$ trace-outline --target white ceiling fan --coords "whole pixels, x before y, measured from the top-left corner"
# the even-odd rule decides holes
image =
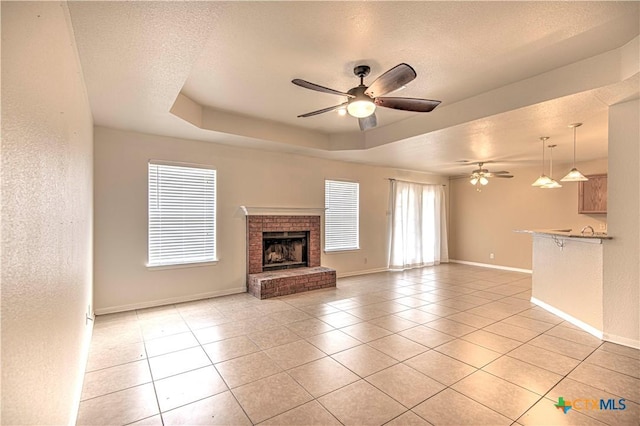
[[[483,162],[477,162],[478,168],[474,170],[468,175],[463,175],[452,177],[455,179],[468,178],[470,183],[475,186],[478,192],[480,192],[482,187],[488,184],[490,178],[513,178],[514,176],[508,171],[491,171],[483,167],[486,163],[490,163],[492,161],[487,161]]]

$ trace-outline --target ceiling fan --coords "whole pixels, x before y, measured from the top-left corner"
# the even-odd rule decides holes
[[[482,167],[487,162],[478,162],[478,169],[473,170],[470,175],[468,175],[471,184],[477,187],[477,190],[480,191],[481,186],[486,186],[489,182],[488,178],[513,178],[514,176],[507,171],[490,171]]]
[[[429,112],[439,105],[441,101],[416,98],[398,97],[383,97],[384,95],[401,88],[418,76],[414,69],[406,63],[401,63],[381,75],[369,86],[364,85],[364,79],[370,72],[370,67],[366,65],[357,65],[353,71],[356,76],[360,78],[360,85],[352,88],[345,92],[332,89],[300,79],[295,79],[291,82],[298,86],[315,91],[348,97],[346,101],[338,105],[300,115],[297,117],[308,117],[344,108],[352,116],[358,118],[360,129],[365,130],[375,127],[377,123],[375,112],[376,106],[415,112]]]

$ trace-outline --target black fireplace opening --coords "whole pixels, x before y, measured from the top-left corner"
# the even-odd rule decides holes
[[[304,267],[308,266],[308,247],[309,231],[305,232],[263,232],[263,271]]]

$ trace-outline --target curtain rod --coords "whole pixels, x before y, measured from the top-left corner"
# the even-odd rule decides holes
[[[386,178],[391,181],[396,181],[408,183],[419,184],[426,185],[430,185],[429,183],[420,182],[410,181],[393,178]],[[442,184],[443,187],[447,186],[446,184]],[[432,185],[434,184],[430,184]]]

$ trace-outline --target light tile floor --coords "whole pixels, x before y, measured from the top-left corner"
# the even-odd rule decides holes
[[[452,264],[399,273],[383,273],[340,279],[337,288],[261,301],[244,294],[96,317],[77,424],[204,425],[211,424],[388,425],[493,425],[640,424],[640,351],[602,341],[530,303],[531,277],[525,274]],[[566,399],[625,399],[626,410],[570,410],[566,415],[554,406],[560,396]]]

